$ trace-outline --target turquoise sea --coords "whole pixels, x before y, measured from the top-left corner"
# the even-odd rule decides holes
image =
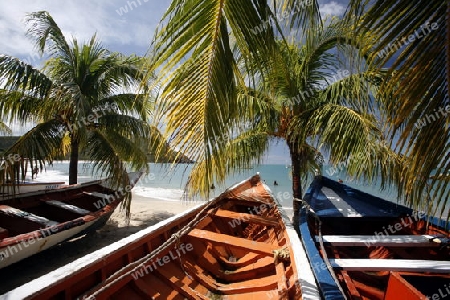
[[[169,164],[152,164],[150,166],[150,172],[142,178],[133,191],[136,194],[143,197],[155,198],[168,201],[180,201],[183,197],[184,188],[187,178],[192,166],[188,164],[183,164],[173,167]],[[275,164],[255,165],[253,168],[244,170],[238,174],[232,175],[228,177],[224,185],[215,184],[215,189],[211,191],[210,197],[217,196],[227,188],[259,172],[262,178],[272,191],[272,193],[285,208],[292,209],[292,191],[291,168],[285,165]],[[63,181],[68,183],[68,177],[69,161],[63,161],[61,162],[56,162],[51,166],[47,166],[45,170],[39,174],[34,181]],[[343,174],[337,173],[332,176],[328,176],[325,172],[321,172],[325,175],[336,180],[342,178],[348,185],[369,193],[391,201],[396,202],[396,191],[393,189],[382,191],[381,192],[376,184],[367,185],[357,184],[347,180]],[[101,178],[92,174],[92,165],[90,162],[80,161],[78,179],[79,183]],[[323,171],[328,170],[325,166]],[[276,180],[277,185],[273,184]]]

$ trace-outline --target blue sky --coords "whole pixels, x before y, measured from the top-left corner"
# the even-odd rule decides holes
[[[1,36],[0,43],[0,54],[5,54],[13,56],[37,66],[41,64],[42,59],[36,55],[32,44],[25,35],[25,29],[24,19],[27,13],[44,10],[50,13],[67,38],[74,37],[81,41],[87,41],[95,32],[108,50],[130,54],[145,55],[150,44],[156,27],[163,14],[169,6],[171,0],[117,0],[105,1],[83,0],[18,0],[14,1],[8,0],[0,0],[0,32]],[[266,163],[274,163],[285,164],[289,162],[289,153],[283,141],[273,144],[265,160]],[[321,11],[323,15],[342,15],[346,8],[348,1],[334,1],[322,0],[321,5]],[[23,127],[13,125],[14,134],[20,134],[27,130],[27,126]]]

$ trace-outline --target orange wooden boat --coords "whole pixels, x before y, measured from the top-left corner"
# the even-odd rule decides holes
[[[299,228],[301,237],[322,295],[326,299],[378,299],[391,300],[406,299],[410,300],[421,299],[442,299],[450,295],[450,235],[445,221],[437,218],[428,218],[425,213],[417,212],[404,206],[375,197],[324,177],[318,176],[306,194],[301,204]]]
[[[255,176],[232,187],[216,198],[92,253],[46,275],[13,290],[2,296],[7,299],[163,299],[318,299],[319,295],[307,258],[296,232],[284,212],[271,195],[268,187],[261,182],[259,175]]]
[[[112,189],[108,178],[64,187],[57,189],[52,189],[16,195],[7,199],[0,201],[0,268],[3,268],[74,237],[104,225],[110,216],[129,191],[120,191]],[[142,172],[129,173],[130,185],[130,190],[141,177]]]

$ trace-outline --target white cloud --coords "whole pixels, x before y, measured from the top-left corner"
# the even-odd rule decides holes
[[[67,0],[63,1],[57,0],[20,0],[14,1],[0,0],[0,31],[1,35],[0,44],[0,54],[5,54],[17,57],[38,67],[43,63],[38,55],[31,40],[25,34],[26,30],[25,19],[27,13],[45,10],[49,12],[69,42],[75,37],[79,42],[89,40],[95,32],[99,39],[107,49],[114,51],[143,54],[150,44],[157,24],[170,3],[170,0],[114,0],[106,2],[87,0]],[[33,127],[32,123],[23,124],[11,123],[11,127],[14,135],[20,135]],[[119,15],[120,8],[132,5],[134,9],[128,9],[127,13]],[[136,9],[132,3],[136,3]]]
[[[133,47],[147,48],[149,46],[156,27],[165,10],[170,5],[170,0],[155,1],[143,0],[126,1],[122,0],[117,0],[105,2],[86,0],[72,0],[68,1],[52,0],[22,0],[14,1],[0,0],[2,9],[0,13],[0,31],[2,35],[0,42],[0,53],[11,55],[24,59],[36,53],[30,40],[25,35],[26,28],[24,20],[27,13],[43,10],[48,11],[69,41],[74,37],[81,41],[87,41],[95,32],[106,48],[117,51],[122,46],[127,46],[131,53]],[[128,8],[128,12],[119,16],[120,7],[128,7],[132,5],[133,9]],[[136,3],[136,8],[132,3]]]
[[[346,9],[347,8],[343,5],[335,1],[331,1],[330,3],[324,3],[320,5],[320,11],[322,16],[332,15],[333,16],[342,16],[344,13]]]

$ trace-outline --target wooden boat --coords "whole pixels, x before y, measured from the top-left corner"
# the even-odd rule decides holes
[[[13,197],[18,194],[22,194],[35,192],[44,190],[48,190],[57,189],[65,186],[65,182],[21,182],[16,184],[4,184],[0,185],[0,193],[3,197],[1,199]]]
[[[299,231],[322,295],[326,299],[384,299],[388,300],[407,299],[441,299],[450,293],[450,262],[449,231],[445,229],[445,222],[436,218],[427,219],[426,214],[414,211],[404,206],[375,197],[324,177],[317,176],[304,197],[299,213]]]
[[[31,193],[17,195],[13,198],[0,201],[0,268],[5,267],[87,231],[104,225],[118,204],[124,199],[126,192],[113,190],[110,186],[108,179],[68,186],[54,190],[47,190]],[[129,173],[130,190],[141,176],[141,172]]]
[[[301,244],[296,232],[283,210],[275,201],[266,185],[261,182],[259,174],[223,192],[220,196],[139,232],[79,259],[70,264],[15,289],[4,295],[4,299],[194,299],[318,299],[319,295],[313,276]]]

